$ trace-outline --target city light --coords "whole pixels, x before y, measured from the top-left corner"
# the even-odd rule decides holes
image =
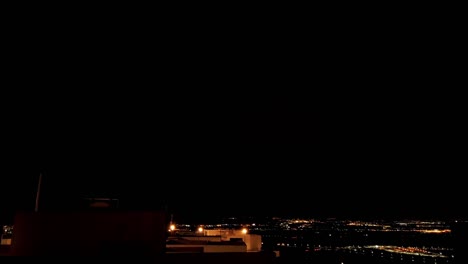
[[[170,226],[170,231],[174,231],[175,230],[175,226],[176,225],[172,224]]]
[[[420,260],[429,264],[452,264],[455,255],[452,247],[448,245],[431,245],[431,240],[446,239],[452,234],[450,222],[440,221],[406,220],[365,220],[312,219],[282,218],[277,217],[270,222],[265,223],[247,224],[240,222],[217,223],[190,225],[177,224],[177,229],[173,228],[169,231],[176,231],[181,234],[196,233],[198,237],[202,236],[220,236],[221,241],[228,240],[234,238],[251,241],[246,235],[255,237],[261,235],[261,245],[266,248],[270,247],[275,250],[280,250],[284,248],[298,248],[309,254],[329,254],[326,252],[337,252],[341,254],[352,255],[357,254],[366,258],[382,258],[390,261],[398,259],[416,262]],[[349,233],[356,235],[357,241],[375,236],[382,237],[398,235],[412,238],[417,236],[425,239],[428,233],[431,237],[427,245],[387,245],[383,243],[378,244],[360,245],[353,244],[341,246],[320,244],[331,240],[330,237],[336,237],[336,242],[341,243],[340,237]],[[315,234],[314,240],[297,240],[298,234],[303,231]],[[337,263],[347,263],[345,258]],[[285,236],[289,231],[291,235]]]

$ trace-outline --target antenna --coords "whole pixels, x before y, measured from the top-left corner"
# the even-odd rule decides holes
[[[36,195],[35,208],[35,212],[38,212],[39,206],[39,202],[40,194],[42,179],[42,173],[40,173],[39,178],[37,191]]]

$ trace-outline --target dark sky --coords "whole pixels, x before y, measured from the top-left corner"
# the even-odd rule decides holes
[[[10,211],[17,209],[33,209],[35,186],[40,170],[44,173],[42,206],[51,209],[63,208],[84,196],[107,196],[120,198],[128,209],[151,208],[165,201],[172,210],[185,215],[192,213],[193,208],[211,215],[256,213],[259,206],[269,208],[264,214],[282,213],[284,198],[294,191],[300,178],[307,177],[320,164],[315,160],[319,157],[320,127],[319,115],[309,105],[294,105],[289,100],[272,97],[259,100],[245,100],[232,109],[220,112],[219,104],[209,104],[207,109],[199,110],[191,100],[180,101],[180,98],[163,103],[143,99],[137,103],[120,96],[118,101],[88,98],[77,100],[49,99],[47,104],[39,104],[37,111],[22,115],[23,120],[15,120],[17,126],[9,130],[9,140],[5,140],[14,155],[9,157],[11,167],[5,170],[9,176],[5,177],[2,205]],[[293,170],[302,174],[292,176]],[[303,166],[298,158],[308,163]],[[22,159],[32,161],[23,163]]]
[[[189,100],[148,98],[122,95],[111,98],[106,94],[101,97],[81,97],[70,99],[50,99],[34,112],[22,115],[23,119],[15,119],[5,138],[7,149],[2,189],[1,211],[10,214],[16,210],[33,210],[35,186],[40,170],[44,173],[43,192],[41,207],[45,209],[59,209],[69,207],[76,201],[86,196],[103,196],[120,198],[123,207],[130,209],[154,208],[163,201],[180,217],[186,219],[220,215],[299,215],[321,217],[448,217],[467,215],[462,206],[463,188],[459,181],[462,157],[459,153],[464,143],[458,114],[448,115],[450,111],[407,107],[396,110],[390,104],[377,102],[367,109],[337,112],[318,108],[312,104],[315,100],[298,100],[277,96],[241,101],[233,111],[219,111],[224,102],[202,105],[207,109],[192,108],[198,104]]]
[[[327,18],[304,31],[295,25],[253,27],[249,22],[244,30],[206,27],[207,31],[187,23],[174,30],[163,23],[160,28],[147,30],[142,26],[111,25],[112,20],[84,24],[82,18],[66,23],[52,18],[46,23],[36,20],[17,30],[9,39],[4,74],[9,85],[2,93],[1,137],[2,165],[0,188],[0,218],[19,209],[33,210],[36,179],[40,171],[44,172],[43,209],[63,208],[84,196],[118,196],[128,208],[148,208],[164,199],[176,213],[187,215],[246,214],[299,214],[315,216],[384,216],[389,217],[466,215],[463,205],[466,141],[464,97],[450,90],[461,87],[463,72],[453,45],[459,41],[448,41],[442,49],[431,28],[426,39],[420,36],[420,29],[396,30],[396,36],[384,28],[370,29],[357,33],[359,28],[345,22],[332,26]],[[295,93],[294,89],[305,90],[305,94]],[[265,90],[254,94],[256,87]]]

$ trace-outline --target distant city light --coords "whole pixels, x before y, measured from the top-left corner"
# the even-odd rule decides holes
[[[243,234],[247,234],[248,230],[245,228],[243,228],[242,231]]]
[[[170,226],[170,231],[174,231],[175,230],[175,226],[176,225],[172,224]]]
[[[198,230],[199,233],[202,233],[203,232],[203,228],[201,227],[199,227]]]

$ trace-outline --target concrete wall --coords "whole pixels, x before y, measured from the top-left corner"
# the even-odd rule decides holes
[[[188,248],[203,248],[203,253],[219,253],[240,252],[246,252],[246,246],[245,244],[243,245],[167,245],[168,248],[172,248],[174,249],[181,248],[179,249]]]
[[[244,234],[244,239],[243,239],[247,246],[247,251],[252,252],[252,251],[255,252],[261,251],[262,242],[261,235],[255,234],[246,234],[245,236]]]
[[[182,238],[186,240],[199,241],[205,241],[218,242],[222,241],[220,236],[183,236]]]
[[[232,238],[240,238],[246,243],[247,247],[247,251],[253,252],[256,251],[261,251],[261,242],[262,244],[261,236],[256,234],[244,234],[243,235],[242,230],[233,230],[214,229],[210,230],[204,230],[204,234],[207,236],[221,236],[221,240],[227,241],[231,239]]]
[[[235,252],[246,252],[246,245],[205,245],[204,248],[204,252],[207,253],[218,253],[224,252],[222,253]]]

